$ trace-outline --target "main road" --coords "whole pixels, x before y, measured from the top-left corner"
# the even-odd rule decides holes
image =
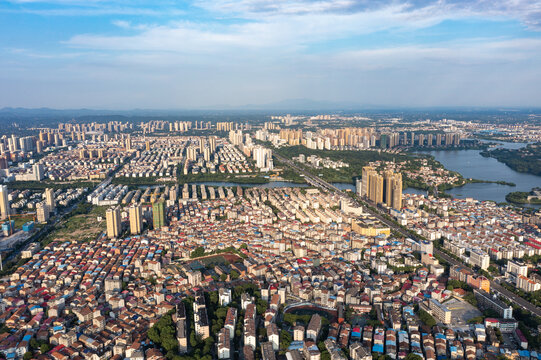
[[[390,228],[404,236],[419,241],[420,239],[404,229],[394,222],[384,217],[381,212],[372,210],[366,203],[363,203],[357,199],[349,197],[346,193],[333,185],[310,173],[297,165],[292,161],[276,154],[272,154],[281,162],[284,163],[301,175],[303,175],[307,182],[314,186],[326,190],[330,190],[352,199],[358,206],[364,206],[365,211],[373,216],[383,223],[389,226]],[[490,280],[491,289],[492,289],[508,300],[515,303],[524,309],[536,315],[541,317],[541,309],[526,300],[503,287],[495,281]],[[434,253],[453,265],[460,266],[474,272],[472,269],[438,249],[434,249]]]

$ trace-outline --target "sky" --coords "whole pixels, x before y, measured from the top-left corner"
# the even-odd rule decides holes
[[[526,0],[239,0],[0,0],[0,107],[120,109],[180,109],[233,108],[251,104],[262,106],[291,99],[302,99],[363,106],[425,107],[439,106],[520,107],[541,106],[541,1]]]

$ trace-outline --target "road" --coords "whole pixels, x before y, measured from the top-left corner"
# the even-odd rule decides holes
[[[278,160],[286,164],[301,175],[303,175],[307,182],[316,187],[337,192],[345,197],[350,198],[358,205],[364,207],[364,211],[370,214],[383,223],[387,225],[393,230],[406,237],[419,241],[420,239],[405,230],[394,222],[382,216],[382,212],[376,212],[366,206],[367,204],[360,201],[349,196],[343,191],[331,184],[310,173],[297,165],[292,161],[276,154],[273,154]],[[529,312],[541,317],[541,309],[519,296],[506,289],[496,282],[492,280],[490,281],[491,289],[512,302],[518,305]],[[438,249],[434,249],[434,253],[439,256],[440,256],[451,264],[463,267],[475,273],[472,269],[468,267],[461,262],[454,259]]]

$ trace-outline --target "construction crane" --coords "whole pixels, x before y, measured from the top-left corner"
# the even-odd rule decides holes
[[[36,212],[30,212],[30,213],[12,214],[8,214],[8,219],[10,222],[12,218],[20,218],[31,217],[34,222],[36,222],[36,216],[37,216]]]
[[[14,214],[8,214],[8,221],[10,228],[11,226],[12,217],[13,218],[22,218],[31,217],[34,222],[36,222],[36,213],[34,212],[30,213]],[[10,234],[14,232],[14,229],[10,229]]]

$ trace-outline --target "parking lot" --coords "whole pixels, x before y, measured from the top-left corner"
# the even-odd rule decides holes
[[[451,319],[453,326],[462,326],[468,324],[468,321],[471,319],[482,315],[482,313],[476,308],[467,302],[454,298],[444,303],[445,305],[452,313]]]

